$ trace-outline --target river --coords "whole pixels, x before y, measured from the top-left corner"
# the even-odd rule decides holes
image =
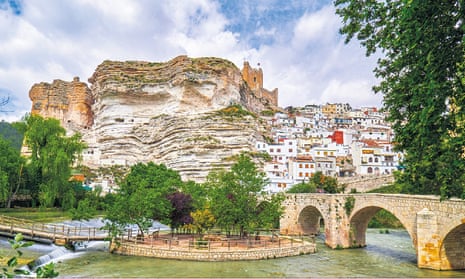
[[[199,262],[172,260],[115,255],[95,248],[90,251],[64,255],[54,260],[56,264],[56,270],[60,273],[60,277],[259,277],[263,278],[274,277],[411,277],[452,277],[465,278],[465,271],[436,271],[416,268],[416,256],[408,233],[404,230],[390,230],[390,234],[382,234],[376,229],[368,229],[367,236],[367,247],[360,249],[334,250],[328,248],[324,245],[322,237],[317,239],[318,253],[279,259],[267,260],[226,262]],[[41,245],[32,252],[37,253],[37,249],[46,252],[50,247]]]

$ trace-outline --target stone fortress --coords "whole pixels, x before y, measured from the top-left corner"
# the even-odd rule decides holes
[[[90,86],[76,77],[70,82],[55,79],[51,84],[43,82],[33,85],[29,93],[32,104],[31,113],[59,119],[69,134],[79,132],[88,146],[83,155],[83,165],[95,170],[116,165],[127,167],[140,162],[149,162],[162,163],[180,172],[183,178],[201,182],[212,169],[230,166],[233,162],[232,157],[244,151],[253,151],[255,140],[262,140],[268,132],[267,124],[251,114],[236,119],[222,112],[233,105],[239,105],[251,112],[258,113],[264,110],[277,110],[278,90],[269,91],[263,88],[263,73],[261,69],[252,69],[246,61],[242,72],[230,61],[214,57],[194,58],[179,56],[167,62],[121,61],[103,61],[89,79]]]

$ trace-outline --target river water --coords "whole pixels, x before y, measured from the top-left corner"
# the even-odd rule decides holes
[[[367,247],[359,249],[335,250],[330,249],[325,246],[322,238],[317,239],[318,253],[286,258],[268,260],[225,262],[197,262],[114,255],[101,250],[103,244],[99,244],[100,248],[85,252],[80,252],[55,259],[56,265],[56,270],[60,273],[60,277],[259,277],[263,278],[276,277],[413,277],[454,277],[465,278],[465,271],[435,271],[416,268],[416,256],[408,233],[403,230],[390,230],[390,234],[382,234],[376,229],[367,229]]]

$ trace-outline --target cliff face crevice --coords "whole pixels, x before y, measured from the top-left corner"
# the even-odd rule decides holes
[[[267,131],[264,123],[252,113],[271,108],[269,102],[256,97],[242,78],[240,70],[231,62],[218,58],[189,58],[185,56],[180,56],[164,63],[137,61],[122,62],[116,61],[105,61],[98,66],[89,81],[90,87],[76,79],[72,82],[55,81],[51,84],[41,83],[32,87],[30,97],[33,103],[32,112],[47,117],[58,118],[70,133],[80,132],[88,146],[83,155],[83,164],[95,169],[113,165],[123,165],[128,166],[141,162],[150,162],[163,163],[172,168],[179,171],[183,178],[202,181],[213,168],[229,166],[234,163],[226,159],[243,151],[253,151],[256,139],[262,140]],[[242,106],[249,111],[243,111],[232,105]]]

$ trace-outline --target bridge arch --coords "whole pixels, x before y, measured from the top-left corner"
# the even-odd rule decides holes
[[[325,221],[323,215],[319,209],[317,207],[313,206],[306,206],[300,211],[297,222],[300,227],[303,234],[308,235],[317,235],[320,231],[320,223],[322,219],[324,223]]]
[[[411,231],[407,228],[411,226],[399,217],[393,210],[386,206],[374,205],[371,205],[360,208],[351,214],[349,218],[350,228],[350,242],[352,247],[366,247],[366,231],[368,227],[368,224],[373,217],[382,209],[387,211],[396,217],[409,234],[413,242],[415,238]]]
[[[465,222],[457,225],[447,233],[443,239],[442,244],[440,248],[440,255],[441,262],[440,270],[450,270],[465,269]]]

